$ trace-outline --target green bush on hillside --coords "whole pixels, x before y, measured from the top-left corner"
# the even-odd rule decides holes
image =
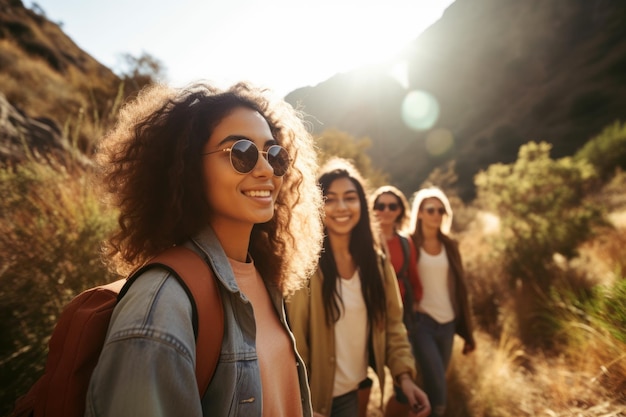
[[[586,160],[595,168],[600,178],[605,181],[609,179],[614,175],[616,168],[620,167],[622,170],[626,170],[626,123],[622,124],[617,122],[607,127],[597,136],[588,141],[575,155],[574,160],[579,161]]]
[[[558,327],[550,323],[549,294],[559,273],[554,258],[559,255],[567,259],[575,257],[579,246],[593,235],[594,227],[605,223],[602,209],[592,202],[589,197],[597,178],[594,168],[584,160],[575,160],[571,158],[551,159],[549,155],[551,144],[530,142],[520,148],[518,159],[512,164],[495,164],[477,175],[475,181],[480,202],[484,207],[497,213],[500,217],[503,232],[496,238],[495,245],[501,252],[501,261],[512,291],[517,291],[515,298],[520,336],[525,343],[548,342]]]
[[[518,159],[512,165],[494,164],[476,176],[476,184],[480,201],[486,207],[498,213],[501,217],[504,233],[502,242],[508,271],[513,279],[518,279],[544,287],[550,287],[549,277],[544,274],[553,264],[553,256],[558,253],[569,259],[575,256],[577,247],[592,235],[592,226],[604,223],[601,209],[586,199],[596,177],[593,167],[584,160],[576,161],[571,158],[551,159],[549,155],[551,144],[530,142],[520,148]]]

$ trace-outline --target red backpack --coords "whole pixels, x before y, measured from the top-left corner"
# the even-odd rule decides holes
[[[192,250],[182,247],[173,247],[152,259],[128,278],[84,291],[73,299],[62,312],[51,336],[44,373],[25,395],[17,400],[11,417],[42,416],[59,417],[83,417],[88,385],[103,346],[113,309],[135,279],[147,269],[157,266],[167,269],[177,277],[192,301],[194,330],[196,335],[197,352],[207,352],[207,355],[198,355],[196,359],[196,375],[199,393],[203,395],[209,384],[218,361],[223,336],[224,322],[222,302],[213,272],[204,260]]]

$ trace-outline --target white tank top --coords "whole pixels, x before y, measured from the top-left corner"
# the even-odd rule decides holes
[[[423,297],[420,304],[420,309],[441,324],[453,321],[455,317],[448,286],[448,276],[449,264],[444,246],[438,255],[430,255],[420,247],[420,258],[418,264],[418,270],[423,288]]]

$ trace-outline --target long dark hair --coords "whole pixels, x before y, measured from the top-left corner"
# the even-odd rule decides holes
[[[347,161],[336,158],[329,162],[321,171],[318,182],[324,196],[326,196],[330,185],[336,180],[342,178],[348,178],[356,187],[360,203],[360,220],[351,232],[349,250],[360,272],[362,292],[366,306],[368,319],[371,324],[378,323],[384,319],[386,309],[385,298],[385,291],[379,266],[378,243],[373,232],[372,220],[369,214],[367,199],[363,180],[357,170]],[[326,228],[325,230],[322,251],[319,263],[323,275],[322,292],[326,321],[330,326],[340,318],[343,302],[340,295],[337,291],[338,270]]]

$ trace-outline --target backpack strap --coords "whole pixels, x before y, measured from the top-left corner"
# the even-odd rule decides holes
[[[409,240],[405,237],[400,234],[398,234],[402,248],[402,253],[404,256],[404,260],[402,263],[402,269],[398,272],[397,276],[399,280],[401,280],[404,285],[404,297],[405,311],[408,311],[413,303],[413,286],[409,278],[408,272],[411,255],[409,251]]]
[[[410,252],[409,243],[407,238],[399,234],[398,235],[398,236],[400,240],[403,252],[403,264],[401,269],[398,273],[398,275],[402,275],[404,277],[408,276],[407,275],[409,262],[410,260]]]
[[[196,341],[196,376],[198,388],[201,397],[203,396],[211,380],[219,359],[224,331],[224,315],[223,306],[215,276],[209,265],[194,250],[181,246],[177,246],[168,249],[153,258],[129,277],[126,284],[119,294],[118,301],[125,294],[132,283],[139,275],[149,269],[157,266],[166,269],[176,277],[188,295],[192,305],[192,319]]]

